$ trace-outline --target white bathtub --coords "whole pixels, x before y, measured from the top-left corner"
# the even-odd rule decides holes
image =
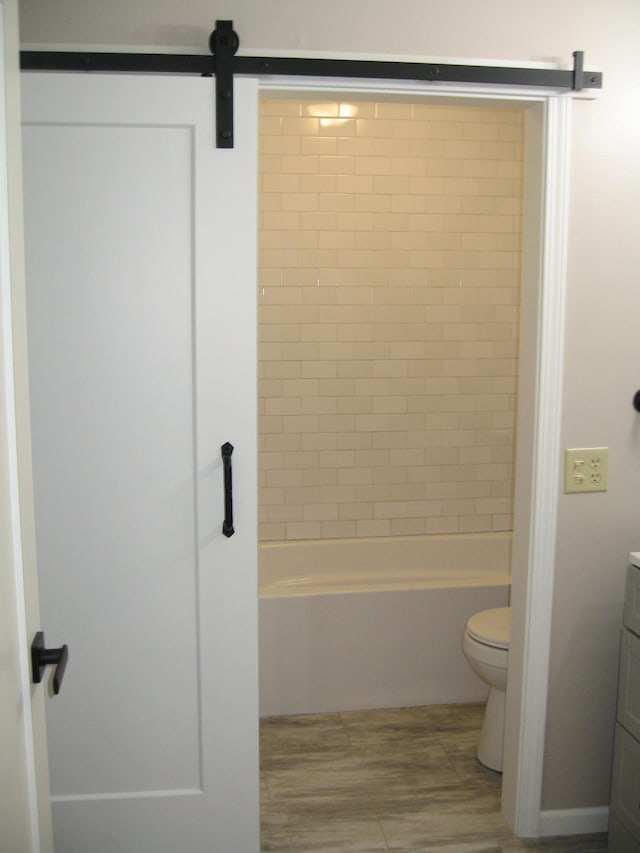
[[[477,611],[508,604],[511,538],[509,533],[476,534],[268,543],[259,545],[260,621],[260,713],[264,716],[359,709],[480,701],[485,700],[487,688],[470,670],[461,652],[462,633],[468,617]]]

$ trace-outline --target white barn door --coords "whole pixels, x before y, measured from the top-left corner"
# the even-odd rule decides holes
[[[257,87],[254,80],[235,81],[236,148],[216,150],[213,79],[103,75],[23,74],[23,118],[28,324],[36,518],[42,622],[48,647],[68,643],[69,660],[59,695],[48,699],[48,731],[55,844],[59,853],[258,853],[258,828],[255,341]],[[221,445],[231,442],[235,535],[223,536],[224,501]]]

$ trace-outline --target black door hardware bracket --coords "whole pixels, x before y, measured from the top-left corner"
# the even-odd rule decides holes
[[[225,514],[222,528],[222,532],[225,537],[231,537],[235,532],[233,524],[233,504],[232,481],[232,465],[231,458],[233,451],[233,446],[229,441],[221,446],[221,454],[223,462],[224,476],[224,490]]]
[[[221,148],[234,148],[234,143],[234,85],[233,58],[239,47],[239,39],[233,28],[233,21],[223,20],[218,20],[209,40],[210,51],[215,55],[216,97],[216,147]]]
[[[352,79],[402,80],[443,84],[448,83],[529,87],[555,90],[576,91],[603,88],[602,72],[584,71],[584,51],[573,51],[573,69],[538,68],[418,62],[281,57],[238,56],[239,38],[230,20],[218,20],[208,42],[213,55],[145,54],[102,52],[21,51],[21,70],[26,71],[127,72],[134,73],[190,74],[204,76],[216,75],[216,147],[221,148],[234,148],[234,75],[318,77]]]
[[[48,665],[55,665],[55,669],[53,677],[53,687],[55,695],[59,694],[62,681],[68,660],[68,648],[66,644],[58,648],[47,649],[45,646],[44,633],[41,631],[37,632],[31,645],[32,682],[35,684],[40,683],[42,679],[42,670]]]

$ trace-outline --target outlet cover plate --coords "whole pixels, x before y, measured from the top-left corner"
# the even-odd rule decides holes
[[[608,485],[608,447],[592,447],[590,448],[570,448],[565,450],[565,493],[598,492],[607,491]]]

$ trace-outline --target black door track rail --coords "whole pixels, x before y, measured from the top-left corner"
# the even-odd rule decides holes
[[[211,55],[146,54],[91,52],[21,51],[21,70],[149,73],[172,74],[181,73],[216,77],[216,143],[218,148],[233,148],[233,81],[236,74],[256,76],[275,75],[350,78],[516,86],[577,91],[602,88],[602,72],[584,71],[584,52],[573,52],[574,65],[572,70],[435,63],[306,58],[236,56],[240,41],[230,20],[218,20],[209,40]]]

